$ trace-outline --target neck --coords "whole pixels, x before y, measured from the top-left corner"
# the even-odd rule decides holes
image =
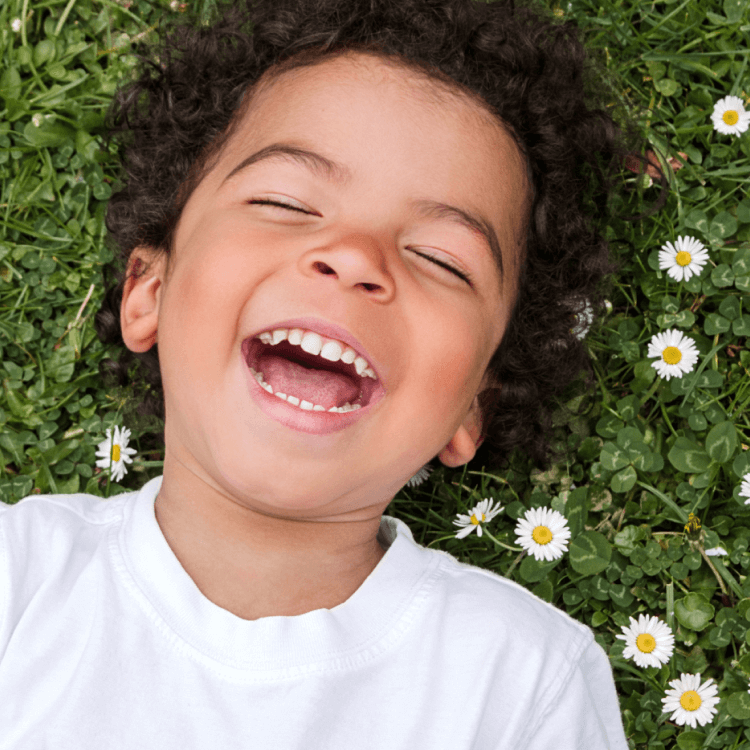
[[[347,521],[339,514],[336,521],[309,520],[271,515],[251,507],[252,500],[234,498],[178,463],[165,461],[164,479],[155,504],[156,520],[167,542],[180,563],[205,597],[218,606],[248,620],[280,615],[293,616],[322,608],[331,609],[346,601],[361,585],[386,552],[376,539],[383,509],[368,508],[370,517]]]

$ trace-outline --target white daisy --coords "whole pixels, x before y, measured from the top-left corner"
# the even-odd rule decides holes
[[[35,114],[32,118],[32,122],[35,127],[40,127],[42,123],[43,120],[41,115],[39,114]]]
[[[716,102],[711,118],[715,129],[721,134],[732,135],[739,135],[747,130],[750,125],[750,112],[745,111],[743,101],[739,97],[733,96],[727,96]]]
[[[672,712],[671,720],[682,726],[686,724],[693,728],[698,724],[702,726],[710,722],[718,711],[715,707],[719,702],[718,689],[711,678],[701,685],[700,680],[700,673],[694,675],[683,673],[680,677],[669,682],[671,689],[666,690],[665,696],[662,700],[664,712]]]
[[[593,309],[589,301],[585,299],[583,310],[579,313],[574,313],[574,323],[570,331],[580,340],[584,338],[588,332],[594,319]]]
[[[17,33],[21,30],[22,26],[22,22],[20,18],[14,18],[11,23],[11,27],[12,31]]]
[[[639,667],[658,667],[668,662],[671,657],[674,646],[674,636],[670,627],[656,617],[641,614],[637,621],[630,616],[630,627],[622,626],[622,634],[615,637],[626,642],[626,647],[623,652],[624,658],[632,658]]]
[[[718,546],[705,550],[705,554],[708,556],[725,556],[729,553],[722,547]]]
[[[433,470],[429,463],[424,466],[414,475],[408,480],[407,485],[411,487],[417,486],[423,483],[429,477]]]
[[[738,494],[742,497],[747,498],[743,504],[750,505],[750,471],[742,477],[742,481],[741,488]]]
[[[686,236],[679,236],[675,243],[667,242],[659,252],[659,268],[667,271],[667,275],[676,281],[688,281],[693,274],[698,275],[706,263],[709,257],[708,252],[700,241],[692,237]]]
[[[106,439],[97,445],[97,451],[95,455],[100,458],[95,464],[105,470],[111,467],[111,477],[113,481],[120,481],[127,472],[125,463],[132,463],[131,455],[137,454],[137,450],[127,447],[131,433],[129,429],[115,426],[114,439],[111,435],[111,429],[106,429]]]
[[[515,530],[517,536],[516,542],[539,561],[544,560],[550,561],[560,558],[567,549],[568,540],[571,534],[565,517],[557,511],[547,508],[530,509],[524,514],[524,518],[519,520]]]
[[[490,498],[485,498],[475,506],[471,510],[469,515],[461,514],[457,514],[457,520],[453,521],[454,525],[464,527],[456,533],[456,538],[460,539],[467,536],[476,529],[477,535],[482,537],[482,524],[490,521],[504,509],[500,506],[493,508],[495,501]]]
[[[653,336],[649,344],[647,357],[660,357],[656,361],[651,363],[656,370],[659,376],[668,380],[672,377],[682,378],[683,374],[691,372],[697,361],[699,354],[694,342],[677,329],[669,329]]]

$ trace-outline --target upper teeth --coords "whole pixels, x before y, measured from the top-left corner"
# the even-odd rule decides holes
[[[307,352],[333,362],[340,360],[350,365],[353,361],[357,375],[371,377],[377,381],[377,377],[367,361],[356,353],[354,349],[337,340],[323,337],[316,333],[297,328],[289,329],[282,328],[260,333],[256,337],[266,344],[274,346],[286,340],[292,345],[299,346]]]

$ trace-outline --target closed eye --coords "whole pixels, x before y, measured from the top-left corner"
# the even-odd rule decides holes
[[[471,286],[472,282],[468,276],[451,265],[428,254],[416,252],[416,254],[431,261],[437,265],[449,271],[460,278]],[[269,199],[254,199],[247,202],[250,204],[267,205],[273,206],[306,214],[311,213],[295,206],[278,201],[274,201]]]
[[[471,286],[471,279],[465,274],[453,266],[428,254],[417,252],[415,251],[416,254],[429,260],[441,267],[451,272],[463,280]]]
[[[307,214],[311,213],[295,206],[277,201],[266,199],[254,199],[247,202],[250,204],[255,204],[276,206],[281,208],[285,208],[291,210]]]

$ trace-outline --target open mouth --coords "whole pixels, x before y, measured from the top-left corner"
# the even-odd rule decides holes
[[[342,360],[330,361],[285,341],[275,345],[267,344],[257,338],[249,338],[242,343],[242,350],[246,363],[261,386],[269,393],[302,410],[342,413],[363,408],[379,400],[385,392],[379,380],[365,375],[358,375],[354,364],[348,364]]]

